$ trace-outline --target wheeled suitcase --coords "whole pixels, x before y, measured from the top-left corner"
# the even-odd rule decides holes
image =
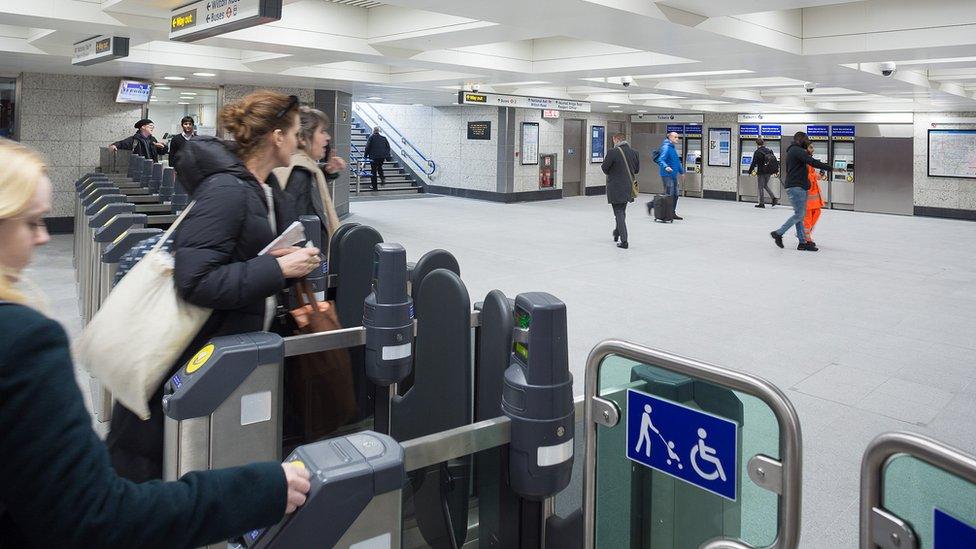
[[[669,195],[656,195],[647,205],[649,214],[653,215],[655,221],[668,222],[673,222],[674,206],[673,196]]]

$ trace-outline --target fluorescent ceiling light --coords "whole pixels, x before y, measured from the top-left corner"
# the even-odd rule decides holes
[[[512,82],[489,84],[495,86],[517,86],[536,85],[540,85],[551,84],[551,82],[543,81],[526,81],[522,82]]]
[[[608,108],[614,109],[615,108],[619,108],[619,106],[617,105],[608,105]]]
[[[425,106],[424,104],[420,103],[416,103],[412,105],[415,106],[421,107]]]
[[[737,69],[735,70],[701,71],[695,72],[671,73],[666,73],[642,75],[635,75],[633,79],[658,79],[684,77],[706,76],[721,75],[744,74],[748,74],[753,73],[753,71],[742,69]]]
[[[898,61],[895,63],[898,65],[923,65],[934,64],[953,63],[976,62],[976,57],[958,57],[954,58],[947,58],[925,59],[918,60]]]
[[[640,113],[646,113],[649,111],[645,110],[638,110],[635,112]]]
[[[178,102],[179,105],[188,105],[191,103],[185,102]]]
[[[171,90],[171,87],[162,85],[157,85],[155,89],[158,90]]]
[[[376,101],[383,100],[381,99],[383,98],[374,96],[372,97],[367,97],[366,100],[369,100]]]
[[[157,98],[153,97],[151,97],[150,100],[152,102],[157,102],[158,100]]]
[[[164,80],[177,81],[182,81],[187,79],[185,77],[177,76],[166,76],[165,75]]]
[[[217,75],[215,73],[203,72],[197,72],[193,73],[194,76],[205,77],[213,77]]]
[[[183,96],[187,96],[192,97],[197,95],[196,93],[190,92],[181,92],[180,95]]]

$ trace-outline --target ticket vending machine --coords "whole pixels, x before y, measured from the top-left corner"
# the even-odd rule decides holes
[[[830,207],[838,209],[853,209],[855,197],[855,173],[854,169],[855,161],[855,125],[832,125],[831,130],[831,163],[834,169],[830,177]]]
[[[814,148],[813,158],[825,163],[829,162],[830,155],[830,151],[828,131],[828,126],[824,125],[807,125],[805,130]],[[829,207],[830,199],[830,179],[827,173],[818,170],[818,174],[820,178],[819,185],[821,195],[824,201]]]
[[[702,178],[703,160],[702,147],[702,125],[688,125],[684,126],[684,134],[681,143],[681,156],[685,172],[684,182],[680,185],[684,196],[702,197],[703,193]]]
[[[781,146],[781,125],[740,124],[739,131],[740,136],[739,145],[740,154],[738,178],[738,201],[758,202],[758,178],[751,174],[749,169],[752,163],[754,153],[757,148],[756,140],[761,137],[764,141],[764,146],[768,148],[775,154],[782,165]],[[778,187],[775,177],[771,179],[770,188],[774,189]],[[778,193],[777,198],[783,199],[782,195]]]

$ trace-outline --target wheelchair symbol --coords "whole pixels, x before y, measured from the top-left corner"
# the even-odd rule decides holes
[[[707,431],[703,428],[699,428],[697,432],[699,439],[698,444],[692,448],[690,455],[690,460],[692,467],[699,476],[704,479],[710,481],[719,478],[724,482],[726,478],[725,472],[720,460],[716,456],[716,450],[706,445],[705,440],[707,436]],[[710,473],[704,473],[698,462],[699,458],[704,461],[714,465],[715,470]]]

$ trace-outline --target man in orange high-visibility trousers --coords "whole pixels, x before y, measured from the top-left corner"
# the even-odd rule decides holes
[[[821,214],[821,210],[825,204],[820,192],[819,183],[820,176],[814,166],[808,165],[808,178],[810,185],[806,206],[806,213],[803,220],[804,230],[808,245],[816,249],[816,245],[812,238],[812,232]],[[811,143],[807,149],[812,156],[815,151]]]

